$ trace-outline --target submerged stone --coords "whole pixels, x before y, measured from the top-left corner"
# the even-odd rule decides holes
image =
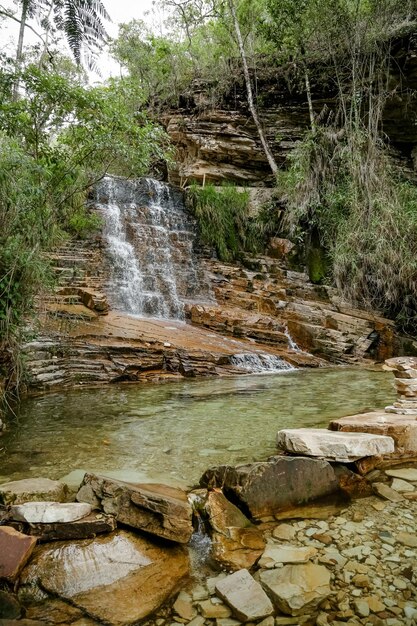
[[[0,619],[18,619],[21,615],[22,610],[20,604],[17,599],[14,595],[4,590],[0,590]]]
[[[151,534],[180,543],[188,543],[193,532],[192,521],[192,510],[187,498],[187,494],[183,490],[165,485],[157,484],[132,484],[90,474],[86,474],[77,496],[78,502],[87,502],[95,508],[101,508],[105,513],[114,515],[117,521],[132,527],[143,530]]]
[[[113,626],[124,626],[140,620],[152,613],[177,591],[181,582],[189,571],[189,561],[187,551],[181,546],[159,546],[147,539],[126,531],[120,531],[108,536],[94,539],[68,543],[58,542],[46,545],[38,548],[30,564],[24,570],[21,577],[21,588],[27,599],[36,598],[36,588],[40,588],[55,597],[61,598],[84,611],[93,618]]]
[[[230,466],[219,466],[207,470],[200,480],[201,486],[214,487],[222,487],[226,495],[230,494],[242,504],[254,518],[269,516],[295,505],[308,502],[317,498],[336,492],[338,488],[338,484],[333,468],[327,461],[302,457],[291,457],[277,456],[266,462],[253,463],[234,467]]]

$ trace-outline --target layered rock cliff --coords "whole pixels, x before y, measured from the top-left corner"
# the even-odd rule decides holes
[[[269,167],[247,105],[244,81],[241,72],[237,67],[233,67],[233,87],[214,102],[211,93],[212,86],[196,83],[191,88],[187,99],[183,98],[178,107],[164,113],[161,119],[176,149],[177,163],[170,169],[169,176],[172,183],[184,186],[192,181],[221,183],[225,181],[253,186],[268,186],[273,184]],[[283,165],[291,151],[309,127],[309,114],[303,82],[291,68],[273,68],[273,58],[270,66],[261,65],[257,71],[252,70],[253,82],[256,87],[258,110],[268,140],[278,164]],[[393,59],[388,97],[383,116],[383,132],[389,144],[393,157],[409,175],[415,170],[417,138],[417,106],[413,93],[417,86],[417,54],[416,45],[412,38],[404,38],[393,42]],[[312,67],[311,72],[313,107],[317,114],[335,109],[335,91],[332,70],[327,67]]]

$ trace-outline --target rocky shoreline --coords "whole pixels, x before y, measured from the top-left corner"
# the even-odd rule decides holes
[[[87,473],[75,495],[62,482],[34,478],[0,486],[0,626],[35,626],[64,624],[125,626],[143,623],[155,626],[237,626],[241,623],[269,626],[360,624],[364,626],[415,626],[417,622],[417,541],[414,522],[417,509],[417,450],[400,448],[391,424],[391,434],[374,433],[367,420],[366,432],[299,429],[278,432],[279,454],[264,462],[211,468],[201,477],[200,486],[188,493],[165,485],[127,483]],[[399,399],[385,414],[402,428],[403,411],[407,410],[409,441],[413,441],[412,411],[414,407],[416,359],[397,358],[386,362],[396,376]],[[417,426],[417,408],[413,428]]]

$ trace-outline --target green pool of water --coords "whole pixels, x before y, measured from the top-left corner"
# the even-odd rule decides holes
[[[275,452],[275,432],[286,427],[326,427],[330,419],[367,410],[382,408],[394,400],[393,378],[389,373],[340,368],[336,369],[290,371],[278,374],[179,382],[160,385],[111,386],[51,394],[23,401],[7,433],[0,438],[0,482],[34,476],[60,478],[77,469],[105,473],[129,480],[162,480],[176,484],[194,484],[208,466],[223,463],[233,464],[263,459]],[[70,476],[75,484],[79,479],[79,472]]]

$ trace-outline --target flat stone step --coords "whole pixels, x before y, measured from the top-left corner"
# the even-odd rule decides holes
[[[11,505],[10,510],[11,520],[32,523],[69,523],[86,517],[91,514],[92,510],[91,504],[83,503],[67,503],[47,502],[29,502],[17,505]]]
[[[301,428],[299,429],[285,429],[278,432],[277,437],[277,443],[278,447],[292,454],[318,457],[340,461],[354,461],[364,457],[393,453],[395,449],[393,437],[362,432],[344,432],[310,428]]]
[[[396,449],[401,449],[406,452],[417,452],[417,423],[416,416],[402,415],[393,414],[382,411],[374,411],[372,412],[349,416],[335,420],[330,423],[329,428],[334,431],[353,432],[358,433],[358,432],[389,436],[394,440]]]

